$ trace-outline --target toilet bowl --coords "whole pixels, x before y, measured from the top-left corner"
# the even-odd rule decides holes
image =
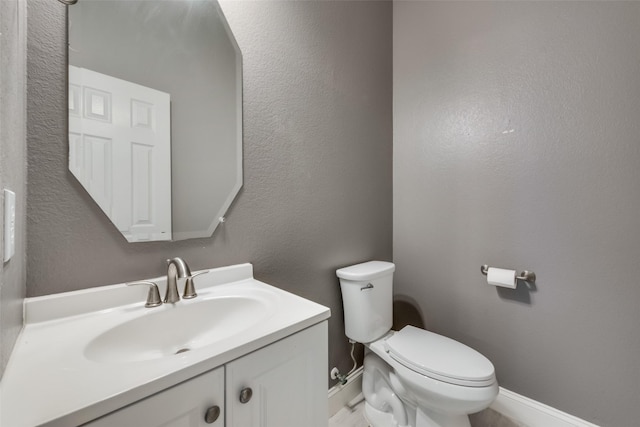
[[[365,399],[365,414],[372,427],[470,427],[468,414],[480,411],[488,407],[498,394],[498,386],[493,365],[488,359],[474,349],[449,338],[410,325],[397,332],[391,330],[392,316],[392,279],[395,266],[391,262],[371,261],[337,270],[336,274],[340,279],[345,317],[345,333],[351,340],[365,344],[366,350],[364,363],[363,392]]]

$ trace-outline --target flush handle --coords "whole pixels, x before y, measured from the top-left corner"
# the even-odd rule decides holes
[[[207,424],[211,424],[215,422],[219,417],[221,411],[219,406],[215,405],[207,409],[206,413],[205,414],[205,421]]]
[[[252,396],[252,389],[249,387],[245,387],[247,388],[242,389],[240,393],[239,399],[242,404],[246,404],[247,403],[251,400]]]
[[[369,289],[373,289],[375,287],[370,283],[369,283],[365,286],[360,288],[361,291]]]

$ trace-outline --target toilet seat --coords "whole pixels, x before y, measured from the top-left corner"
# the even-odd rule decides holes
[[[433,379],[456,385],[474,387],[485,387],[496,383],[494,365],[485,357],[475,350],[461,343],[446,337],[421,329],[411,326],[406,326],[401,330],[385,340],[385,350],[393,359],[407,368]]]

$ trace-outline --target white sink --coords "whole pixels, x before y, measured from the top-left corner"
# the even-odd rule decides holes
[[[167,304],[154,308],[143,308],[145,314],[108,329],[89,342],[85,349],[85,356],[91,360],[107,363],[128,363],[174,356],[212,344],[241,332],[261,322],[274,313],[276,305],[270,302],[269,294],[265,293],[248,296],[225,296],[183,301],[175,305]]]
[[[35,298],[25,299],[25,324],[0,383],[0,425],[62,427],[82,424],[218,367],[249,353],[327,319],[330,315],[329,309],[254,279],[252,267],[249,263],[212,269],[196,279],[197,298],[145,309],[147,289],[119,284]],[[152,278],[163,292],[165,284],[164,278]]]

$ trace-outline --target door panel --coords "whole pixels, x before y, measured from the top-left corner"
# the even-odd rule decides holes
[[[69,73],[69,169],[110,219],[129,241],[171,240],[171,174],[170,121],[170,95],[156,90],[82,68],[70,66]]]
[[[221,427],[225,426],[224,399],[224,368],[221,367],[178,385],[86,424],[82,427]],[[205,413],[213,406],[218,406],[220,410],[219,418],[214,422],[208,424],[205,420]]]
[[[326,427],[328,422],[326,366],[328,362],[327,345],[327,321],[319,324],[227,364],[226,368],[227,382],[226,396],[227,408],[227,427]],[[252,394],[251,399],[243,404],[239,398],[242,390],[250,387]]]

